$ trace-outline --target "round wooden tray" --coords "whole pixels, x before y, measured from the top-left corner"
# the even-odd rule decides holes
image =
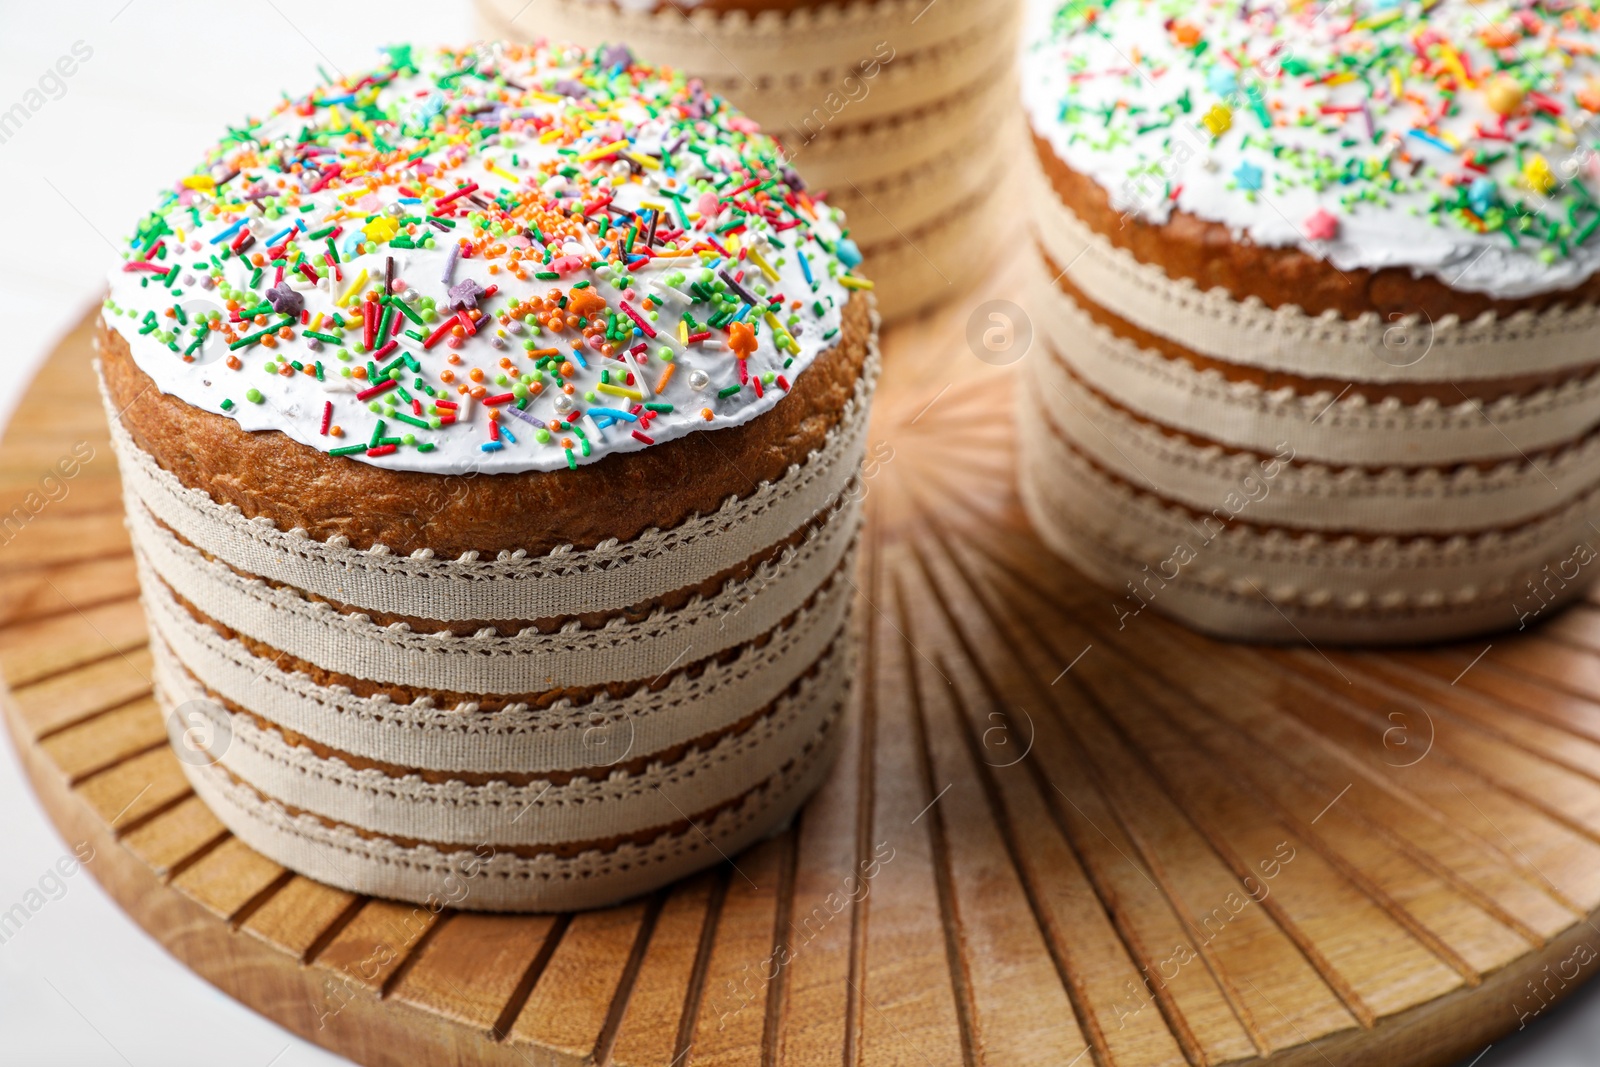
[[[1531,631],[1457,647],[1385,653],[1219,645],[1146,612],[1119,622],[1113,599],[1052,560],[1022,522],[1010,477],[1009,370],[980,363],[964,341],[974,307],[1015,287],[998,286],[886,337],[886,369],[869,457],[870,540],[858,585],[866,649],[847,756],[792,828],[722,866],[642,901],[568,917],[453,914],[354,896],[291,874],[233,839],[187,788],[151,698],[146,634],[94,381],[87,323],[65,340],[24,399],[0,451],[0,562],[0,652],[11,732],[42,801],[68,840],[94,843],[93,872],[129,914],[198,974],[288,1028],[364,1064],[869,1065],[1445,1064],[1528,1022],[1596,969],[1600,896],[1600,609],[1587,602]],[[94,449],[65,479],[59,459]]]

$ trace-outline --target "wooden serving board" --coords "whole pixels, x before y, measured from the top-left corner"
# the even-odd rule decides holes
[[[1600,606],[1587,602],[1521,635],[1392,654],[1225,645],[1193,635],[1146,611],[1119,627],[1113,599],[1053,561],[1024,525],[1011,480],[1010,371],[980,363],[963,340],[975,305],[1015,289],[1003,279],[993,289],[886,337],[886,369],[869,457],[870,540],[858,581],[865,650],[848,754],[792,828],[722,866],[642,901],[567,918],[440,913],[352,895],[295,876],[234,840],[188,790],[150,695],[150,664],[111,458],[95,393],[87,322],[65,340],[23,401],[0,455],[0,544],[0,657],[10,729],[42,801],[68,840],[94,843],[92,871],[134,919],[207,980],[290,1029],[364,1064],[862,1065],[931,1067],[1204,1064],[1445,1064],[1522,1025],[1600,966]],[[46,477],[82,441],[94,452],[71,479]]]

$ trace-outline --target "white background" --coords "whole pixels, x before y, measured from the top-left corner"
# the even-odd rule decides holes
[[[158,0],[34,3],[0,0],[0,112],[12,106],[79,40],[94,54],[0,150],[0,331],[6,365],[0,393],[0,420],[8,415],[30,373],[62,332],[96,301],[113,248],[166,184],[204,152],[227,123],[263,108],[283,89],[301,91],[316,80],[316,67],[351,70],[376,62],[375,45],[401,40],[461,42],[472,36],[471,16],[464,3],[387,0],[371,3],[240,0],[232,4],[162,2]],[[77,873],[62,898],[51,902],[0,950],[0,1064],[41,1065],[304,1067],[344,1063],[238,1005],[184,969],[118,911],[85,871]],[[8,747],[0,758],[0,911],[16,902],[67,849],[35,803]],[[1600,982],[1517,1037],[1499,1042],[1476,1067],[1573,1067],[1600,1064]]]

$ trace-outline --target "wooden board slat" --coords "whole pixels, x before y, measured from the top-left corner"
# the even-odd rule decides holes
[[[0,672],[14,687],[43,680],[66,671],[114,657],[125,656],[147,644],[147,633],[143,616],[137,600],[124,600],[86,608],[77,608],[39,620],[18,623],[6,629],[4,643],[0,645]]]
[[[942,1067],[1447,1064],[1519,1025],[1531,978],[1569,958],[1600,919],[1600,595],[1529,630],[1452,646],[1389,652],[1225,646],[1147,613],[1120,623],[1104,593],[1053,561],[1023,522],[1012,479],[1008,372],[976,361],[959,342],[968,308],[956,307],[889,334],[865,481],[869,527],[856,584],[861,656],[844,754],[820,792],[783,832],[680,884],[618,907],[566,917],[483,915],[357,897],[284,870],[231,836],[188,787],[150,694],[151,662],[82,328],[68,338],[34,387],[50,390],[49,418],[25,400],[0,450],[0,519],[65,448],[86,440],[98,451],[67,493],[0,538],[0,658],[8,725],[43,804],[70,839],[96,849],[90,868],[129,913],[198,973],[310,1039],[371,1065],[455,1062],[622,1067]]]
[[[292,955],[302,962],[312,957],[318,947],[332,938],[341,920],[347,919],[363,900],[354,894],[333,888],[297,875],[256,909],[242,925],[243,930]]]
[[[232,920],[248,907],[259,902],[280,885],[286,874],[284,868],[255,852],[236,838],[229,837],[175,877],[171,883],[174,888],[222,919]]]
[[[121,838],[121,845],[159,878],[166,878],[178,867],[195,858],[203,851],[220,843],[228,833],[221,823],[197,797],[192,794],[126,834]]]
[[[77,781],[165,743],[167,739],[167,731],[159,709],[153,698],[145,697],[57,732],[40,743],[43,749],[70,780]]]
[[[438,921],[440,913],[428,907],[381,900],[368,900],[344,927],[335,935],[315,958],[318,968],[335,973],[339,983],[362,988],[373,994],[381,993],[409,961],[413,952],[424,942]]]
[[[153,668],[148,648],[139,648],[122,655],[113,655],[39,682],[13,689],[13,702],[20,725],[33,736],[40,737],[90,717],[149,695],[152,689],[151,676]]]
[[[431,1011],[498,1040],[504,1034],[502,1018],[522,984],[562,931],[562,921],[550,916],[525,917],[452,912],[421,949],[407,971],[395,983],[390,992],[394,1000]]]
[[[512,1040],[536,1049],[553,1051],[578,1061],[597,1056],[613,1014],[625,1003],[628,970],[643,947],[639,939],[651,931],[656,909],[651,900],[575,915],[512,1029]]]
[[[101,558],[89,558],[80,562],[47,568],[33,567],[12,571],[0,571],[0,627],[73,610],[74,606],[91,607],[136,596],[138,592],[135,571],[131,555],[120,554]]]

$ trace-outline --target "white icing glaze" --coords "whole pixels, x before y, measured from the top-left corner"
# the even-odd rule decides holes
[[[276,430],[322,451],[366,442],[381,417],[386,435],[403,438],[395,452],[349,458],[397,469],[445,473],[551,470],[649,447],[633,430],[657,445],[699,430],[739,425],[770,411],[799,374],[836,342],[848,289],[836,278],[858,259],[831,209],[789,189],[785,175],[756,163],[757,179],[772,179],[766,215],[738,210],[695,185],[708,180],[724,195],[747,184],[745,161],[781,155],[751,123],[673,75],[633,66],[639,84],[616,82],[616,53],[486,46],[475,52],[429,52],[377,89],[322,88],[308,110],[289,102],[252,132],[262,149],[242,160],[240,142],[220,149],[160,207],[170,226],[159,263],[181,265],[170,289],[154,271],[113,269],[105,319],[129,344],[134,360],[164,391],[195,407],[234,418],[244,430]],[[488,311],[459,349],[426,347],[404,331],[430,336],[441,321],[399,323],[385,365],[407,351],[418,363],[380,398],[356,399],[370,383],[347,375],[367,365],[359,316],[338,345],[312,340],[301,325],[272,349],[253,344],[233,353],[217,331],[193,349],[196,315],[227,313],[223,292],[232,291],[249,311],[285,285],[299,295],[312,324],[342,311],[338,301],[364,270],[380,294],[389,256],[410,308],[431,297],[444,315],[449,285],[470,280],[500,291],[479,303]],[[652,259],[628,273],[633,285],[625,293],[598,260],[596,235],[550,236],[550,262],[538,263],[541,242],[510,229],[499,241],[535,256],[524,280],[509,274],[503,253],[491,275],[483,256],[453,255],[452,247],[489,205],[462,197],[441,208],[439,200],[474,182],[477,197],[508,196],[552,206],[593,204],[607,190],[614,206],[636,213],[661,206],[661,233],[689,226],[685,235],[653,249],[665,258],[672,246],[708,248],[708,235],[731,254]],[[583,345],[584,368],[571,354],[583,335],[503,318],[512,297],[525,301],[584,281],[624,323],[622,305],[647,316],[646,298],[657,302],[654,339],[635,327],[614,358]],[[718,390],[740,385],[739,362],[723,329],[687,346],[678,339],[679,318],[686,309],[702,331],[714,308],[687,290],[723,268],[763,303],[781,293],[786,300],[776,320],[765,320],[760,304],[745,314],[759,342],[746,362],[750,382],[725,399]],[[207,262],[234,240],[241,219],[256,238],[244,255],[275,247],[297,217],[308,236],[338,222],[339,279],[312,281],[290,268],[278,286],[270,264],[252,289],[253,269],[237,254]],[[398,179],[358,196],[344,177],[316,188],[334,161],[368,160],[341,144],[301,164],[294,147],[306,131],[352,129],[351,142],[365,153],[372,137],[423,153],[413,162],[390,164]],[[571,364],[578,431],[557,431],[539,442],[565,401],[551,374],[538,371],[526,349],[556,349]],[[416,135],[440,111],[451,122],[475,108],[487,109],[475,123],[497,129],[473,150]],[[462,393],[476,369],[490,399],[540,377],[525,412],[499,404],[500,448],[490,450],[489,408]],[[414,384],[419,378],[459,405],[458,422],[428,429],[410,425],[393,412],[418,417],[401,390],[421,401],[426,422],[435,403]],[[279,180],[299,186],[302,205],[273,217],[239,199],[252,186],[280,194]],[[386,243],[384,219],[411,218],[436,244],[407,249]],[[323,375],[266,373],[268,360],[323,364]],[[570,120],[612,89],[626,89],[610,114]],[[315,271],[326,271],[324,239],[294,242]],[[473,75],[449,77],[459,66],[506,77],[526,94]],[[626,139],[623,151],[646,166],[611,155],[583,161],[582,156]],[[603,370],[638,397],[619,396],[598,388]],[[322,433],[325,403],[331,402],[342,439]],[[143,226],[129,258],[140,260],[155,240]],[[794,334],[794,349],[785,352],[770,321]],[[431,228],[423,216],[450,215],[455,229]],[[711,113],[690,127],[681,105]],[[378,240],[358,249],[364,228],[375,225]],[[639,403],[672,404],[671,412],[641,412]],[[549,176],[541,167],[552,162],[577,174]],[[712,234],[742,219],[743,234]],[[571,122],[575,137],[544,135]],[[401,435],[434,444],[432,452],[413,447]],[[174,304],[185,313],[187,328],[168,315]],[[241,171],[213,191],[209,186],[236,167]],[[560,279],[536,279],[532,271],[553,269]],[[670,193],[682,195],[682,217],[671,207]],[[669,367],[676,368],[659,396],[655,391]],[[734,197],[747,205],[765,188]],[[646,344],[642,359],[621,351]],[[141,334],[151,312],[159,329]],[[626,411],[641,423],[601,411]]]
[[[1237,238],[1265,246],[1299,248],[1343,270],[1397,267],[1440,278],[1453,287],[1508,299],[1570,288],[1600,269],[1600,235],[1577,244],[1600,196],[1594,152],[1597,61],[1590,53],[1600,35],[1580,24],[1562,25],[1561,14],[1571,9],[1592,20],[1594,4],[1438,1],[1425,7],[1413,0],[1294,5],[1277,0],[1093,0],[1033,0],[1027,20],[1023,96],[1032,127],[1067,165],[1105,187],[1118,209],[1159,224],[1175,209],[1228,226]],[[1476,181],[1476,204],[1554,220],[1567,238],[1546,240],[1543,220],[1515,244],[1501,231],[1476,232],[1460,215],[1430,210],[1433,196],[1454,202],[1456,180]],[[1490,104],[1497,58],[1527,92],[1504,124]],[[1313,183],[1301,159],[1337,171],[1349,164],[1382,167],[1383,180]],[[1357,77],[1338,85],[1314,80],[1352,53]],[[1229,107],[1230,126],[1218,136],[1204,122],[1215,105]],[[1519,35],[1514,45],[1496,50],[1485,41],[1510,27]],[[1312,218],[1320,210],[1337,224],[1332,238],[1321,238]],[[1260,169],[1261,191],[1247,196],[1240,170]],[[1191,27],[1207,48],[1197,56],[1179,36]],[[1274,126],[1266,129],[1248,92],[1254,86]],[[1455,90],[1453,113],[1436,114],[1445,87]],[[1579,205],[1575,224],[1568,219],[1568,203]]]

